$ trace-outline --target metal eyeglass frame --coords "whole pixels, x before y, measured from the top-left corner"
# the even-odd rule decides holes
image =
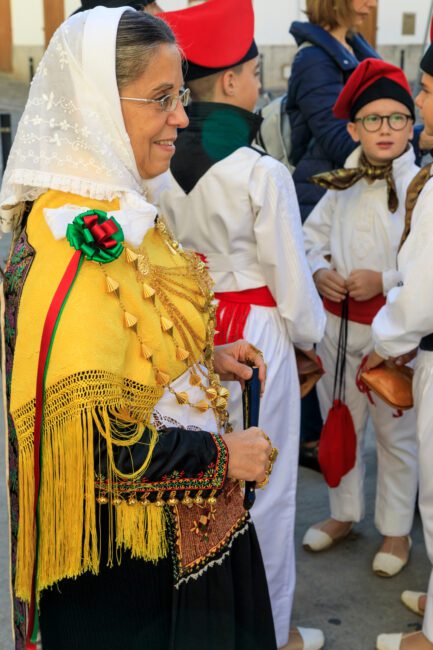
[[[378,131],[382,128],[383,122],[386,119],[390,128],[394,131],[401,131],[407,126],[409,119],[413,120],[413,116],[397,112],[395,112],[389,115],[381,115],[373,114],[365,116],[361,118],[355,118],[354,122],[361,122],[364,129],[368,132],[373,133]],[[399,128],[395,128],[395,126],[392,126],[390,119],[394,116],[405,117],[404,124]],[[373,117],[378,118],[379,120],[379,126],[373,129],[367,128],[365,125],[367,120]]]
[[[176,110],[179,100],[184,107],[188,105],[190,97],[190,90],[191,89],[187,88],[178,95],[170,94],[158,99],[137,98],[120,96],[121,101],[122,100],[132,101],[136,102],[150,104],[159,104],[163,112],[172,112]]]

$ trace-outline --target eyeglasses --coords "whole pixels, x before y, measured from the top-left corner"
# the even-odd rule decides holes
[[[390,115],[379,115],[373,114],[360,118],[356,118],[354,122],[361,122],[364,128],[368,132],[377,132],[382,128],[383,122],[386,119],[390,128],[395,131],[402,131],[407,125],[409,120],[413,121],[413,117],[410,115],[399,113],[393,113]]]
[[[163,112],[172,112],[176,110],[179,101],[181,102],[182,106],[186,107],[188,105],[190,97],[190,89],[186,89],[178,95],[170,94],[163,97],[159,99],[150,99],[127,97],[120,96],[120,100],[124,100],[137,102],[151,104],[159,104]]]

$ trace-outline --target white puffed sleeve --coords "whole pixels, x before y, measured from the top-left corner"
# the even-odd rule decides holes
[[[372,325],[372,331],[375,350],[383,357],[394,357],[409,352],[418,346],[421,338],[433,332],[433,265],[432,261],[433,241],[433,180],[423,191],[414,212],[411,232],[398,256],[398,264],[401,275],[401,286],[394,287],[389,291],[386,304],[377,314]]]
[[[304,223],[303,228],[305,250],[307,258],[312,274],[323,268],[327,269],[332,267],[327,258],[331,257],[331,246],[330,242],[331,236],[332,217],[335,211],[336,195],[336,191],[327,191],[312,211]]]
[[[289,336],[293,343],[305,349],[310,348],[323,337],[326,319],[321,300],[315,287],[305,255],[299,208],[292,178],[287,169],[280,163],[269,156],[264,156],[256,163],[250,178],[250,196],[255,217],[254,230],[257,246],[257,257],[267,284],[277,303],[279,311],[285,322]]]

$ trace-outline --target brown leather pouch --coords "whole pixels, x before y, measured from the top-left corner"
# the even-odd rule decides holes
[[[300,386],[301,398],[305,397],[313,388],[325,372],[321,364],[316,362],[305,354],[302,350],[296,348],[295,351],[298,374]]]
[[[364,384],[381,399],[391,407],[401,410],[407,410],[413,407],[413,395],[412,391],[413,369],[406,366],[396,366],[393,362],[385,361],[375,368],[362,371],[361,375],[361,379]]]

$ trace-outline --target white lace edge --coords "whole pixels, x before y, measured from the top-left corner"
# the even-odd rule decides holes
[[[250,520],[247,520],[244,526],[235,533],[228,544],[226,550],[218,559],[211,561],[204,566],[196,572],[192,573],[185,577],[180,579],[175,585],[175,588],[178,589],[183,584],[187,582],[192,579],[197,580],[201,576],[209,569],[216,565],[222,565],[225,559],[230,553],[233,543],[237,537],[245,533],[250,525]]]

